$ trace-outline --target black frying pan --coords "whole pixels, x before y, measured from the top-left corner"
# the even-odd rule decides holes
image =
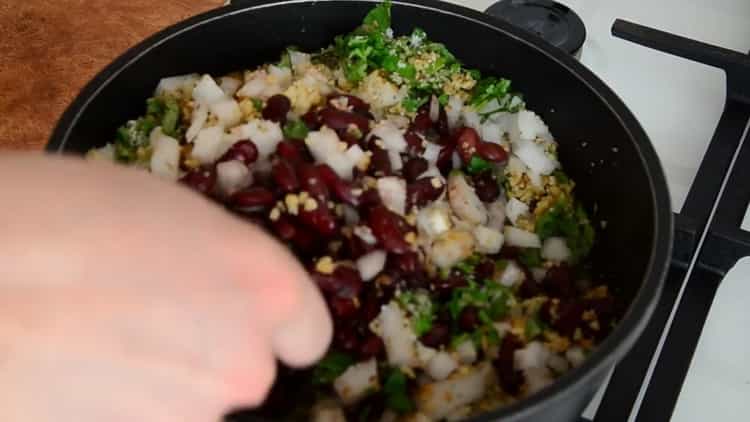
[[[473,10],[431,0],[393,1],[393,27],[396,33],[409,32],[415,25],[425,29],[431,38],[444,44],[471,68],[513,79],[514,87],[524,93],[528,108],[541,114],[560,144],[560,157],[566,171],[577,183],[577,194],[597,222],[606,221],[606,229],[600,231],[594,254],[595,268],[630,305],[618,326],[581,367],[567,373],[551,386],[528,399],[475,419],[479,421],[566,421],[578,418],[611,367],[628,352],[650,319],[660,293],[672,245],[672,216],[665,178],[658,159],[644,131],[624,104],[606,85],[577,61],[533,36]],[[139,115],[144,99],[150,96],[160,77],[193,72],[222,73],[275,60],[283,48],[293,43],[304,50],[315,50],[330,43],[335,35],[351,31],[374,4],[369,1],[259,1],[246,1],[198,16],[158,33],[125,53],[94,78],[62,116],[47,147],[47,151],[81,153],[111,140],[119,123]]]

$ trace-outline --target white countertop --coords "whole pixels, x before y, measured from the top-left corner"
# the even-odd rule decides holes
[[[658,29],[743,52],[750,50],[750,0],[558,0],[578,13],[587,28],[587,38],[580,60],[602,79],[622,98],[644,127],[655,147],[665,169],[671,193],[674,212],[680,210],[723,109],[725,94],[725,77],[722,71],[645,48],[610,36],[610,27],[617,17]],[[750,366],[746,363],[750,352],[750,336],[745,332],[749,322],[745,304],[750,295],[750,259],[745,259],[738,264],[725,279],[718,291],[672,419],[673,422],[703,422],[711,420],[733,421],[746,420],[750,410]],[[482,11],[495,2],[491,0],[447,0]],[[596,399],[583,415],[592,418],[598,403]],[[750,218],[746,218],[744,228],[750,228]]]

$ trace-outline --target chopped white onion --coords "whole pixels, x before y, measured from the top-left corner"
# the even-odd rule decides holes
[[[379,250],[375,250],[364,255],[357,259],[356,265],[363,280],[366,281],[372,280],[384,268],[387,256],[386,252]]]
[[[228,196],[250,185],[252,176],[248,168],[243,162],[236,160],[232,160],[220,163],[216,167],[218,188],[223,195]]]
[[[550,237],[545,240],[542,246],[541,253],[542,258],[553,261],[568,261],[571,257],[571,252],[564,238],[558,237]]]
[[[342,179],[349,180],[352,178],[352,172],[353,168],[357,163],[352,160],[356,154],[356,149],[350,154],[348,149],[342,149],[341,146],[347,147],[339,138],[335,131],[325,126],[318,131],[313,131],[309,132],[305,140],[307,146],[316,162],[328,164]]]
[[[462,173],[458,172],[452,172],[449,177],[448,182],[448,196],[450,204],[453,210],[458,217],[467,222],[473,224],[484,224],[487,220],[487,211],[483,204],[472,187],[468,183]]]
[[[391,167],[392,172],[393,171],[399,171],[401,170],[403,166],[403,162],[400,153],[397,152],[392,150],[387,151],[387,152]]]
[[[155,91],[155,96],[166,96],[185,97],[189,98],[196,84],[200,80],[200,75],[194,72],[193,74],[181,75],[170,77],[162,78],[159,83]]]
[[[459,96],[451,95],[445,108],[447,120],[449,128],[453,129],[457,127],[461,116],[461,112],[463,107],[463,101]]]
[[[431,247],[429,255],[434,264],[443,269],[450,268],[460,261],[467,258],[472,254],[474,247],[474,237],[467,231],[454,229],[441,234],[435,241]]]
[[[458,409],[475,401],[484,396],[489,386],[494,382],[495,374],[490,363],[485,362],[466,372],[458,371],[444,380],[424,385],[418,389],[415,399],[419,410],[426,415],[434,420],[440,420]]]
[[[255,119],[246,124],[232,128],[230,132],[236,138],[235,141],[243,139],[250,139],[255,145],[258,151],[259,161],[262,161],[274,152],[279,142],[283,141],[283,134],[281,128],[278,123],[267,120]]]
[[[406,184],[405,180],[399,177],[392,176],[377,178],[377,187],[378,193],[384,205],[390,210],[400,215],[404,215],[406,206]]]
[[[194,140],[194,145],[191,154],[196,159],[202,164],[211,164],[223,155],[230,146],[230,144],[224,141],[224,128],[216,126],[201,129]]]
[[[480,225],[475,227],[473,233],[476,240],[478,252],[486,254],[495,254],[499,252],[502,246],[504,238],[502,233],[498,230]]]
[[[528,110],[522,110],[515,114],[515,122],[511,126],[510,134],[511,140],[515,143],[522,140],[532,141],[539,137],[549,137],[549,129],[539,116],[533,112]]]
[[[547,367],[534,367],[523,371],[526,381],[527,388],[526,393],[530,395],[536,393],[552,383],[554,379],[553,375]]]
[[[153,138],[155,133],[159,133],[151,143],[153,150],[150,161],[150,168],[153,173],[170,180],[177,180],[179,173],[179,165],[181,149],[179,143],[176,139],[165,135],[161,132],[161,128],[158,127],[152,131],[151,136]]]
[[[410,320],[406,316],[395,301],[392,301],[388,304],[383,306],[377,320],[381,333],[389,363],[394,366],[411,366],[416,362],[415,349],[416,337],[412,328]]]
[[[476,347],[473,341],[469,339],[462,342],[456,348],[456,353],[459,359],[462,364],[471,364],[476,361],[478,356]]]
[[[533,141],[524,140],[513,143],[513,152],[529,169],[542,175],[548,175],[554,171],[559,165],[559,163],[545,152],[543,147]]]
[[[369,245],[373,245],[377,243],[377,240],[374,235],[371,229],[367,226],[355,226],[352,232],[367,244]]]
[[[479,115],[475,110],[470,107],[463,107],[462,117],[465,126],[475,129],[477,132],[481,132],[481,119]]]
[[[432,122],[437,122],[439,118],[440,105],[438,99],[435,95],[432,95],[431,97],[429,109],[429,117]]]
[[[238,79],[233,77],[226,76],[220,78],[220,87],[225,94],[229,97],[232,97],[237,91],[242,84],[242,81]]]
[[[291,65],[295,73],[304,73],[311,64],[311,57],[309,54],[297,51],[288,51],[289,56]]]
[[[542,267],[536,267],[538,268],[533,268],[530,270],[533,277],[537,282],[539,282],[543,281],[546,276],[547,272],[547,269]]]
[[[242,118],[242,113],[238,103],[233,99],[227,98],[213,103],[209,106],[209,110],[218,120],[219,125],[226,128],[234,126],[240,123]]]
[[[434,238],[451,229],[452,225],[450,217],[450,211],[444,202],[440,202],[424,208],[420,209],[417,215],[417,228],[420,235],[429,238]]]
[[[424,142],[425,148],[422,157],[430,163],[433,167],[436,163],[442,148],[441,146],[432,142],[426,141]]]
[[[379,137],[382,141],[386,150],[397,152],[404,152],[408,146],[401,130],[394,125],[391,121],[386,120],[382,120],[372,129],[371,133],[375,136]]]
[[[570,362],[573,367],[577,367],[584,363],[586,357],[583,349],[577,346],[574,346],[567,350],[565,355],[566,359]]]
[[[504,199],[500,198],[487,206],[488,216],[488,221],[487,226],[494,229],[502,231],[505,225],[506,213],[505,209],[506,207],[506,203]]]
[[[541,248],[541,240],[537,234],[514,227],[506,226],[504,229],[505,242],[509,245],[525,248]]]
[[[450,354],[444,351],[439,351],[428,363],[426,370],[429,375],[435,380],[439,381],[448,377],[458,366],[457,362],[452,357]]]
[[[545,367],[551,353],[549,349],[542,343],[538,341],[532,341],[523,348],[519,349],[514,352],[514,368],[521,370],[526,370],[530,368],[541,368]]]
[[[191,118],[191,124],[186,133],[186,138],[188,142],[193,142],[195,138],[206,123],[208,116],[208,112],[209,110],[207,105],[199,103],[192,113]]]
[[[547,362],[547,366],[557,373],[562,374],[566,372],[570,369],[570,364],[566,358],[557,354],[551,354]]]
[[[334,380],[333,387],[342,401],[346,405],[350,405],[355,403],[372,391],[376,391],[379,386],[377,366],[377,362],[375,357],[365,362],[355,364],[346,369],[341,375]]]
[[[514,285],[523,281],[525,276],[524,273],[515,261],[508,261],[507,265],[501,274],[498,282],[503,285],[507,287],[511,287]]]
[[[508,218],[514,226],[516,225],[519,217],[527,215],[529,211],[529,206],[525,203],[521,201],[516,198],[511,198],[508,202],[505,209]]]
[[[210,75],[203,75],[198,83],[193,90],[192,97],[197,102],[209,106],[219,101],[228,98],[224,92]]]

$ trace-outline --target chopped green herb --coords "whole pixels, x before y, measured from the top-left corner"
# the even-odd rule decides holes
[[[477,155],[473,155],[466,167],[466,171],[470,174],[475,175],[492,169],[491,163],[483,159]]]
[[[423,292],[404,291],[399,293],[396,297],[402,308],[406,310],[411,317],[412,326],[416,335],[420,336],[428,332],[432,327],[435,316],[435,307],[427,294]]]
[[[466,306],[473,306],[477,308],[493,321],[498,320],[506,315],[508,310],[508,304],[513,298],[511,291],[506,287],[498,283],[491,281],[486,281],[481,284],[469,279],[468,286],[454,289],[451,300],[447,303],[447,308],[453,319],[457,319]]]
[[[525,327],[525,332],[524,334],[527,340],[531,340],[535,338],[541,334],[544,330],[544,324],[536,315],[527,319]]]
[[[577,262],[588,255],[593,245],[595,236],[593,228],[583,207],[578,203],[575,207],[569,200],[562,199],[538,218],[535,229],[536,233],[543,239],[555,236],[561,236],[565,238],[567,245],[571,251],[573,261]]]
[[[438,100],[441,106],[446,106],[449,100],[449,96],[446,94],[441,94],[438,98]]]
[[[262,100],[258,98],[251,98],[251,100],[256,111],[261,112],[264,106],[263,100]]]
[[[161,125],[163,133],[173,137],[177,135],[178,125],[180,114],[180,110],[178,102],[173,98],[167,98],[164,102],[164,113],[161,121]]]
[[[284,125],[283,130],[283,134],[285,138],[290,139],[296,139],[301,140],[305,139],[309,132],[308,128],[304,122],[300,120],[290,120]]]
[[[496,345],[500,343],[500,338],[498,333],[494,326],[490,323],[485,323],[477,328],[472,334],[471,337],[477,347],[483,347],[485,344],[490,345]]]
[[[556,180],[558,183],[563,184],[568,184],[570,180],[568,177],[562,170],[558,169],[553,172],[552,175]]]
[[[482,257],[478,254],[474,254],[469,257],[458,263],[453,266],[464,274],[469,276],[473,276],[477,265],[481,262]]]
[[[379,4],[368,13],[363,20],[363,24],[371,30],[380,31],[384,31],[391,27],[391,0],[385,0]]]
[[[407,388],[407,380],[405,375],[398,369],[393,368],[386,378],[382,388],[386,399],[386,406],[390,409],[401,414],[410,412],[414,410],[414,405],[409,396]]]
[[[404,109],[408,112],[415,112],[424,104],[428,101],[429,97],[424,96],[419,97],[408,96],[402,100],[402,105]]]
[[[542,260],[541,253],[539,248],[524,248],[518,258],[521,263],[527,268],[531,268],[540,267],[542,264]]]
[[[483,105],[494,99],[500,100],[507,95],[511,84],[510,80],[502,78],[488,77],[480,80],[475,86],[472,92],[472,96],[469,104],[478,107]]]
[[[356,361],[350,356],[340,352],[329,352],[315,367],[313,370],[313,383],[317,385],[326,385],[331,383],[339,376],[350,366]]]

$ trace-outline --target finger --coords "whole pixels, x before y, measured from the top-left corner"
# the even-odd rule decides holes
[[[244,272],[241,276],[252,290],[252,298],[258,319],[266,328],[276,355],[287,364],[293,366],[305,366],[315,361],[325,352],[332,335],[332,323],[321,294],[314,285],[302,267],[284,246],[256,228],[251,228],[248,240],[244,247],[246,254],[244,258],[248,264],[242,266]]]
[[[276,331],[272,338],[272,346],[276,355],[289,366],[298,367],[308,366],[320,359],[327,349],[331,339],[333,330],[330,316],[320,293],[308,278],[300,281],[303,291],[302,309]]]

